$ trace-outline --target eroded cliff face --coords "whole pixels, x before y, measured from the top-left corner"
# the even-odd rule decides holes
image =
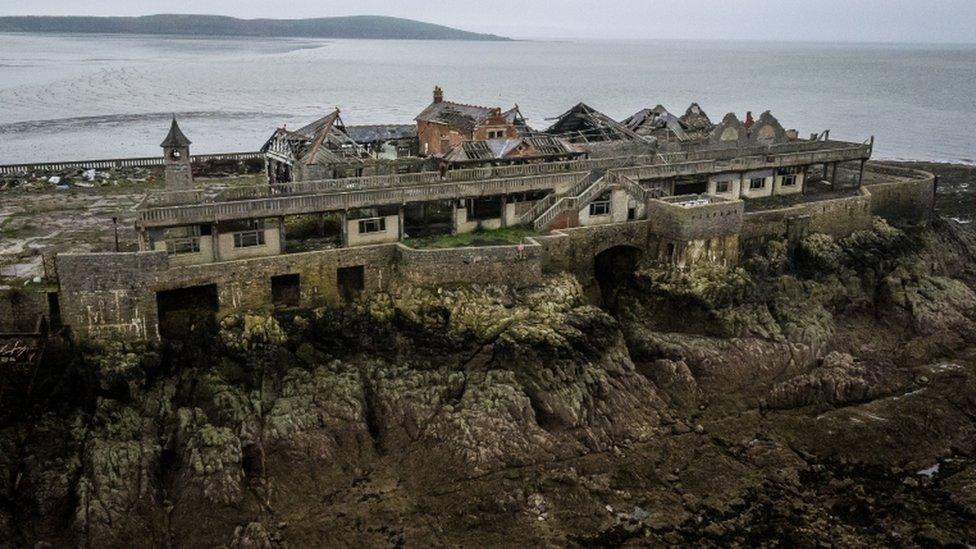
[[[648,264],[604,289],[604,309],[588,303],[577,279],[555,275],[539,288],[517,292],[503,286],[411,290],[370,298],[347,310],[298,311],[272,317],[243,315],[223,321],[218,332],[160,350],[112,345],[75,351],[74,360],[46,366],[31,401],[7,402],[0,437],[0,537],[16,545],[36,543],[101,546],[222,545],[236,547],[376,545],[534,545],[691,543],[753,545],[766,543],[933,544],[976,541],[976,362],[969,354],[976,339],[976,295],[973,291],[976,236],[954,224],[902,231],[882,223],[840,241],[812,234],[792,250],[783,242],[768,242],[738,270],[669,271]]]

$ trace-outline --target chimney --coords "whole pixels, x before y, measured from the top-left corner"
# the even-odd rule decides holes
[[[435,86],[433,93],[433,103],[439,103],[443,102],[443,90],[439,86]]]
[[[754,120],[753,116],[752,111],[748,111],[746,114],[746,118],[744,124],[747,129],[751,128],[754,124]]]

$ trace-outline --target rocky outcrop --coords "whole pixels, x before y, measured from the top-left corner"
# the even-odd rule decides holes
[[[932,250],[966,239],[946,229],[903,232],[882,224],[844,240],[811,234],[794,248],[772,240],[735,271],[699,267],[681,272],[643,264],[634,277],[620,276],[611,311],[594,307],[575,277],[553,275],[537,288],[514,290],[502,285],[403,290],[362,300],[354,308],[243,315],[222,319],[207,349],[124,347],[86,349],[74,365],[46,370],[46,403],[10,412],[0,437],[0,535],[18,545],[164,546],[185,543],[230,547],[341,546],[665,545],[760,546],[771,543],[894,546],[976,541],[970,490],[976,453],[976,374],[971,357],[976,301],[967,277],[976,246],[956,245],[951,258]]]
[[[765,408],[774,409],[791,409],[810,405],[827,406],[838,406],[858,402],[869,401],[892,390],[895,385],[890,377],[885,376],[881,368],[868,366],[848,354],[834,352],[824,358],[819,366],[810,372],[796,376],[784,382],[776,384],[762,403]]]

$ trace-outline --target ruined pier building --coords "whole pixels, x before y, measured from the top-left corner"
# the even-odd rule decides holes
[[[742,121],[731,114],[713,126],[696,104],[680,118],[651,108],[619,123],[581,103],[563,114],[544,132],[532,131],[520,116],[496,110],[446,108],[442,95],[417,120],[416,144],[410,145],[402,133],[391,134],[407,156],[430,162],[423,171],[296,180],[270,178],[267,184],[214,190],[195,187],[186,177],[190,143],[175,124],[163,144],[169,189],[148,195],[138,212],[139,253],[59,254],[55,260],[61,318],[76,336],[155,340],[166,336],[168,318],[191,306],[218,314],[235,310],[337,305],[369,292],[395,290],[396,286],[499,282],[519,286],[540,283],[543,273],[564,270],[594,282],[598,263],[621,252],[684,267],[700,261],[735,266],[743,250],[774,237],[796,239],[812,231],[841,236],[870,226],[874,215],[909,221],[925,220],[932,208],[934,179],[930,174],[869,163],[874,141],[839,141],[822,134],[799,138],[768,113]],[[372,161],[349,142],[336,114],[308,129],[276,132],[267,149],[272,173],[281,176],[303,158],[346,151],[365,167]],[[465,233],[520,226],[533,234],[517,245],[426,249],[411,246],[411,239],[423,235]],[[528,143],[559,143],[550,160],[536,150],[520,161],[449,164],[462,151],[500,140]]]

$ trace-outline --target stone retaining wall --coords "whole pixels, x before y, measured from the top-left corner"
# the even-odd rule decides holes
[[[503,283],[517,287],[531,286],[542,281],[542,261],[543,247],[535,242],[521,246],[496,246],[444,249],[415,249],[402,245],[397,246],[397,269],[402,281],[407,284],[426,286],[462,283],[485,284]]]

